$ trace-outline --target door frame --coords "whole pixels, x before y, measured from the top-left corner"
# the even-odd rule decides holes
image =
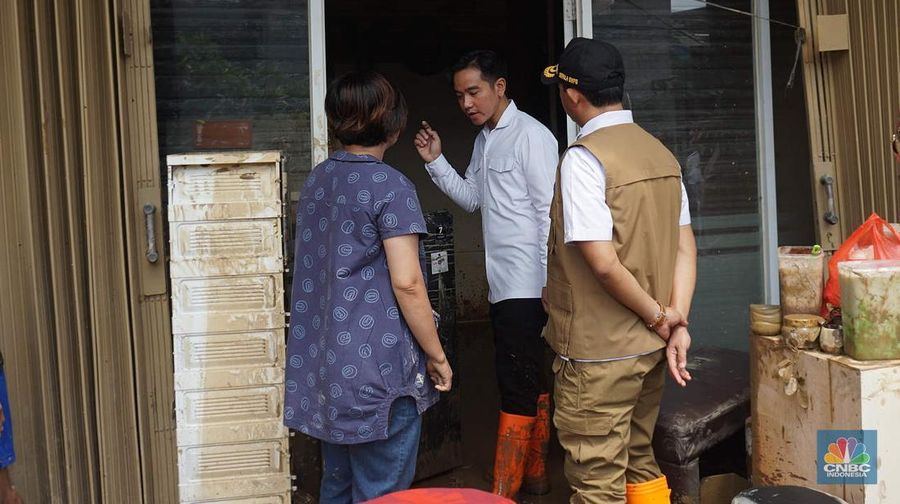
[[[128,283],[127,301],[132,323],[131,331],[132,359],[140,469],[141,494],[144,502],[178,502],[178,462],[176,442],[174,367],[166,249],[162,227],[167,221],[162,203],[162,192],[166,189],[160,170],[155,74],[150,0],[116,0],[111,3],[115,38],[112,49],[116,68],[117,108],[120,139],[119,144],[122,179],[122,222],[126,238],[125,263],[127,267]],[[151,255],[151,235],[157,256]]]
[[[772,66],[769,15],[769,0],[752,0],[752,28],[753,32],[754,84],[756,124],[756,151],[760,222],[760,252],[762,263],[764,299],[767,304],[778,304],[780,299],[777,250],[778,242],[778,220],[776,192],[776,179],[772,77]]]
[[[328,152],[328,141],[327,122],[324,105],[327,86],[325,6],[325,0],[308,0],[308,7],[309,73],[310,86],[309,91],[311,149],[311,163],[310,170],[327,158]]]
[[[563,13],[563,48],[575,37],[593,38],[592,5],[593,0],[565,0],[562,5]],[[568,145],[576,140],[580,128],[575,123],[570,117],[566,116],[566,128]]]

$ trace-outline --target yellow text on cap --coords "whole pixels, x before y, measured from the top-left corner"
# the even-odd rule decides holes
[[[560,72],[558,74],[559,79],[560,79],[570,84],[577,85],[578,85],[579,80],[564,73]]]

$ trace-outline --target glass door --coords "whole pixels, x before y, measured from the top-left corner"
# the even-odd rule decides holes
[[[623,55],[626,73],[626,107],[632,109],[637,123],[661,140],[678,157],[689,198],[692,221],[698,244],[698,282],[691,315],[692,334],[695,344],[746,349],[748,304],[763,302],[764,279],[756,129],[753,30],[751,17],[692,0],[576,0],[568,9],[573,9],[576,17],[568,31],[614,43]],[[750,12],[752,0],[722,0],[725,6]]]

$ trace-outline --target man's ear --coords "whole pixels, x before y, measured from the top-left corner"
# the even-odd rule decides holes
[[[564,88],[564,92],[568,98],[574,105],[578,105],[584,100],[584,96],[577,89],[569,87],[570,88]]]
[[[493,86],[499,96],[505,96],[506,92],[507,83],[506,79],[501,77],[496,80]]]

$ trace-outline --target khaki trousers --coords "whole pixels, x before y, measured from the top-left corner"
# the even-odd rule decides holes
[[[664,349],[650,354],[625,360],[596,363],[585,363],[565,361],[557,357],[554,362],[555,386],[554,394],[555,406],[554,423],[558,431],[559,440],[566,453],[564,471],[574,493],[569,501],[573,504],[590,503],[626,503],[626,483],[643,483],[662,476],[652,450],[652,435],[657,418],[665,379],[666,364]]]

